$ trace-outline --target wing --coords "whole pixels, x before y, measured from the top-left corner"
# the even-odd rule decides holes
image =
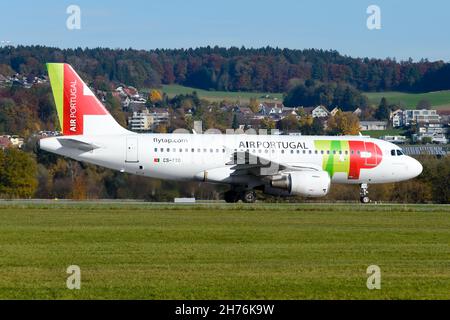
[[[256,176],[271,176],[283,171],[322,171],[321,167],[317,165],[308,163],[283,163],[267,159],[258,155],[252,154],[246,151],[247,152],[234,152],[232,155],[231,160],[225,165],[230,166],[230,169],[234,170],[234,175],[250,174]]]

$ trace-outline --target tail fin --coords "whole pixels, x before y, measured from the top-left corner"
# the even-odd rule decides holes
[[[61,128],[64,135],[96,135],[107,134],[124,133],[129,131],[119,125],[90,89],[81,79],[69,64],[59,63],[47,63],[47,68],[49,75],[56,107]]]

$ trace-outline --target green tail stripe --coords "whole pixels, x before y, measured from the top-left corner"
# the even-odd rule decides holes
[[[64,85],[64,63],[48,63],[46,64],[50,80],[54,98],[60,125],[62,131],[64,130],[63,125],[63,121]]]

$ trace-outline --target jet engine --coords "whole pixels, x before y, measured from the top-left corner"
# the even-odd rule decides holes
[[[297,195],[309,197],[316,197],[325,196],[329,191],[331,179],[326,171],[294,171],[272,176],[270,182],[270,188],[267,188],[266,192],[271,194],[284,195]]]

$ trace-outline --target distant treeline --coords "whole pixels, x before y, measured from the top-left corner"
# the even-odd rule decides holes
[[[325,83],[332,82],[349,84],[362,91],[384,91],[393,90],[421,92],[450,89],[450,64],[442,61],[431,62],[427,60],[416,62],[410,60],[401,62],[391,59],[354,58],[340,54],[336,51],[311,49],[297,50],[273,48],[269,47],[256,49],[240,48],[205,47],[193,49],[167,49],[146,50],[98,48],[90,49],[62,49],[40,46],[0,47],[0,74],[17,72],[31,76],[46,74],[44,62],[69,62],[84,76],[91,79],[99,77],[111,81],[124,83],[138,87],[153,87],[162,84],[180,84],[208,90],[243,91],[287,92],[291,80],[298,79],[302,81],[313,80]]]

